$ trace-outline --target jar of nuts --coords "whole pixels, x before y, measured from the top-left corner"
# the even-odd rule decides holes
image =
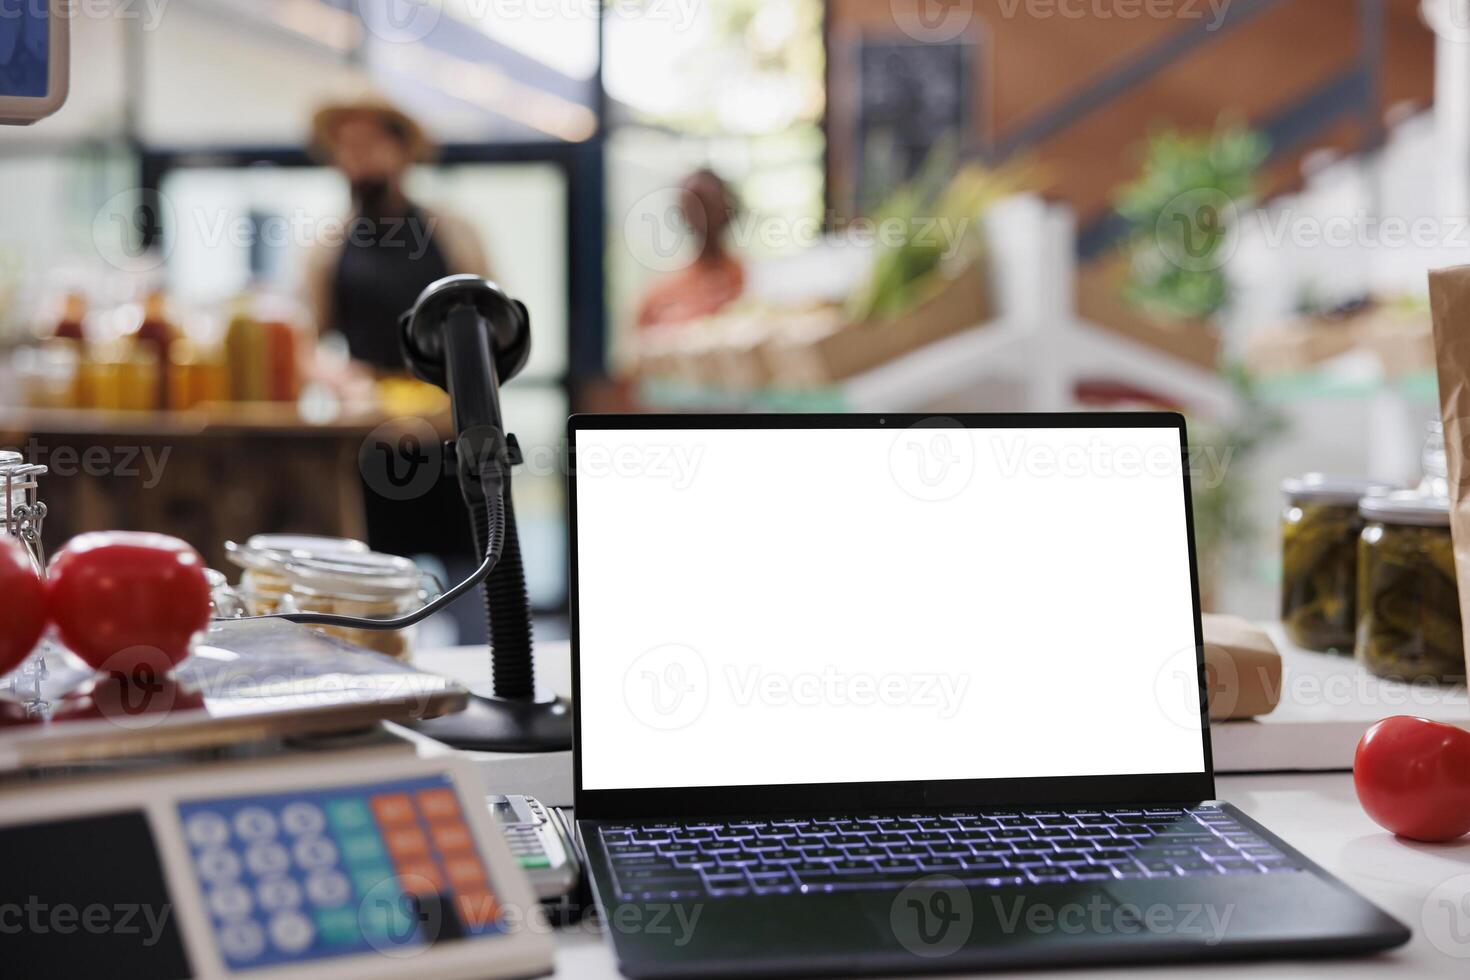
[[[260,534],[250,537],[243,545],[230,541],[225,542],[225,549],[231,561],[242,569],[238,592],[250,616],[267,615],[280,611],[281,598],[288,592],[290,585],[285,573],[285,567],[288,562],[302,559],[367,553],[369,549],[365,543],[353,539],[301,534]]]
[[[285,563],[283,572],[290,588],[279,604],[282,611],[336,614],[368,619],[386,619],[404,615],[418,609],[428,598],[424,585],[425,577],[410,559],[371,552],[294,559]],[[380,652],[407,661],[412,653],[413,630],[370,630],[346,627],[321,627],[322,631],[356,645]]]

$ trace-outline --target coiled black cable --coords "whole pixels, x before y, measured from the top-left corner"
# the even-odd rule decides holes
[[[493,691],[496,697],[510,699],[531,699],[535,692],[531,611],[509,483],[503,485],[501,507],[477,510],[473,526],[477,546],[483,547],[490,534],[503,538],[499,560],[487,577],[483,591],[488,635],[493,653]],[[497,530],[489,526],[498,519],[502,526]]]
[[[519,580],[524,616],[525,680],[531,680],[529,606],[525,599],[524,571],[521,565],[518,541],[507,512],[509,504],[509,484],[499,463],[491,458],[481,465],[480,478],[486,501],[483,514],[477,512],[475,521],[476,545],[484,555],[482,562],[470,576],[420,608],[398,617],[383,619],[371,619],[335,614],[300,612],[241,617],[238,621],[277,619],[304,625],[329,626],[370,630],[391,630],[404,629],[423,621],[447,606],[475,586],[488,580],[499,564],[506,549],[507,527],[511,528],[510,538],[514,555],[514,572]],[[486,587],[487,614],[496,619],[491,610],[494,587]],[[497,617],[502,620],[515,620],[513,602],[511,613]],[[513,650],[515,641],[513,631],[505,638]],[[500,688],[498,671],[495,690]],[[520,672],[511,671],[513,679]]]

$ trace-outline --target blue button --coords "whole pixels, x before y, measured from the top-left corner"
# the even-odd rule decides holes
[[[386,945],[399,946],[418,942],[418,924],[410,914],[408,907],[409,899],[400,893],[394,894],[387,889],[379,889],[379,894],[370,897],[363,902],[358,911],[358,920],[364,934],[375,947],[381,949]]]
[[[357,910],[353,908],[319,909],[315,915],[317,929],[324,942],[331,946],[346,946],[355,944],[362,938],[358,920]]]
[[[353,869],[352,874],[353,884],[359,894],[366,895],[384,882],[394,879],[394,872],[386,865],[374,865]]]
[[[362,799],[347,798],[327,802],[326,807],[328,818],[333,828],[340,833],[360,830],[375,826],[370,810]]]
[[[263,930],[253,921],[248,920],[224,925],[217,931],[220,948],[227,958],[234,961],[249,960],[256,958],[265,950],[265,938]]]
[[[374,832],[345,835],[340,838],[341,851],[347,864],[354,867],[382,863],[387,856],[381,841],[377,834]]]

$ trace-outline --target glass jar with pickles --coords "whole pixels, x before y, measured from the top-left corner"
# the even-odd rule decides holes
[[[1375,675],[1409,681],[1460,682],[1466,675],[1460,607],[1447,500],[1410,491],[1365,498],[1359,508],[1366,523],[1359,546],[1359,617],[1356,656]]]
[[[1283,482],[1281,617],[1286,635],[1295,644],[1306,649],[1351,655],[1354,649],[1357,619],[1358,542],[1365,523],[1359,513],[1359,501],[1366,496],[1391,491],[1392,485],[1366,479],[1327,476],[1315,473]]]

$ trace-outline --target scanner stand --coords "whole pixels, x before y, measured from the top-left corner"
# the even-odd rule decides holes
[[[460,750],[521,753],[566,751],[572,746],[572,718],[569,701],[555,696],[538,697],[535,687],[531,619],[508,476],[512,467],[524,459],[514,435],[501,436],[490,427],[478,427],[445,446],[461,472],[478,472],[479,460],[490,454],[502,458],[507,478],[504,482],[505,539],[500,560],[483,585],[491,643],[492,683],[489,689],[473,689],[465,711],[413,724],[414,730]],[[474,520],[476,544],[483,554],[486,542],[487,504],[478,480],[463,480],[461,489]]]

